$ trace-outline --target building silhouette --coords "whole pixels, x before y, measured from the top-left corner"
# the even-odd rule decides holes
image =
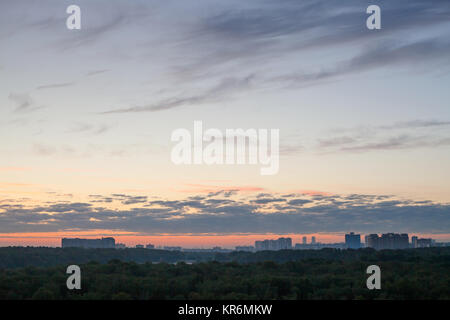
[[[416,236],[415,236],[413,237],[412,238],[412,242],[411,244],[413,248],[429,248],[434,246],[435,244],[433,240],[434,239],[430,239],[420,238]]]
[[[369,247],[378,250],[380,250],[380,243],[378,234],[370,234],[365,236],[365,243],[366,247]]]
[[[352,249],[359,249],[361,246],[361,238],[360,234],[356,234],[353,232],[348,233],[350,234],[345,234],[345,243],[347,248]]]
[[[386,233],[388,234],[382,234],[381,238],[378,234],[373,234],[367,235],[365,239],[367,247],[373,248],[377,250],[390,249],[405,249],[409,248],[409,239],[408,234],[404,234]]]
[[[255,241],[255,250],[257,251],[270,250],[275,250],[292,249],[292,239],[290,238],[280,238],[276,240],[271,240]]]
[[[430,239],[421,238],[417,239],[417,248],[425,248],[432,247],[433,245],[433,240],[431,239]]]
[[[418,237],[417,236],[413,236],[412,239],[412,243],[411,241],[412,248],[417,248]]]
[[[115,239],[111,237],[106,237],[108,238],[95,239],[91,239],[69,238],[63,238],[61,244],[62,242],[62,248],[74,247],[79,248],[115,248]]]

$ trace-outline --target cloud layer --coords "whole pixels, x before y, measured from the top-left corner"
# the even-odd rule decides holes
[[[245,195],[227,190],[189,197],[181,200],[151,200],[146,196],[132,196],[124,194],[100,195],[91,195],[89,202],[56,202],[35,206],[15,202],[1,201],[0,206],[0,232],[40,232],[86,230],[105,230],[130,231],[145,234],[174,233],[192,233],[196,234],[213,233],[227,234],[240,233],[278,233],[345,232],[351,230],[362,232],[405,232],[444,233],[450,231],[450,204],[442,204],[424,201],[401,200],[391,196],[361,195],[291,194],[283,195],[266,193]]]

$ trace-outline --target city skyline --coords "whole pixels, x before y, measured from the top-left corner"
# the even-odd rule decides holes
[[[229,250],[239,247],[251,247],[255,248],[256,242],[259,242],[268,240],[291,239],[291,247],[302,246],[307,248],[315,244],[325,248],[328,245],[346,245],[346,236],[351,235],[360,236],[360,240],[361,248],[368,244],[366,237],[373,235],[382,235],[385,233],[376,233],[360,234],[351,232],[346,234],[334,235],[334,236],[319,234],[308,234],[272,235],[268,234],[260,235],[242,235],[241,237],[234,235],[228,235],[229,241],[219,242],[216,237],[212,237],[212,241],[204,241],[205,236],[198,236],[198,241],[190,242],[186,240],[185,236],[149,236],[151,237],[142,236],[130,239],[108,235],[99,236],[106,239],[111,238],[115,240],[116,246],[130,248],[136,247],[137,245],[146,247],[150,245],[158,249],[166,247],[179,247],[185,249],[210,249],[217,247]],[[52,242],[45,242],[38,238],[34,243],[25,242],[25,243],[16,242],[6,243],[0,243],[0,247],[19,246],[48,247],[61,247],[61,241],[64,239],[83,239],[96,240],[100,239],[98,235],[85,236],[77,234],[71,235],[73,236],[52,238]],[[410,243],[414,245],[414,241],[431,239],[436,242],[441,243],[450,243],[446,238],[440,237],[436,237],[430,234],[421,234],[415,233],[410,235]],[[211,239],[211,236],[206,237]]]
[[[261,251],[265,251],[319,249],[325,248],[348,249],[372,248],[377,250],[386,249],[397,249],[420,248],[439,246],[450,246],[450,242],[437,242],[436,239],[426,238],[421,238],[417,235],[411,235],[411,242],[408,234],[391,233],[381,234],[367,234],[364,238],[364,242],[361,242],[361,234],[350,232],[345,235],[344,242],[328,243],[321,243],[315,236],[311,236],[309,244],[307,241],[307,236],[301,235],[302,242],[295,243],[291,237],[285,237],[255,240],[254,245],[240,245],[236,246],[231,250],[252,252]],[[157,249],[174,251],[185,251],[200,250],[215,251],[219,252],[224,251],[228,251],[232,248],[224,248],[220,246],[196,248],[181,246],[175,246],[157,245],[150,243],[144,244],[140,243],[132,246],[117,242],[115,238],[109,237],[103,237],[99,239],[75,238],[61,238],[61,248],[73,247],[92,248],[107,248],[126,249],[124,248]]]

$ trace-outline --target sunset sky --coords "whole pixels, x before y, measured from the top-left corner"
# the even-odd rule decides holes
[[[203,247],[251,244],[256,240],[290,234],[297,243],[304,234],[324,242],[340,242],[347,231],[363,233],[406,232],[450,242],[450,1],[430,0],[363,1],[287,0],[193,0],[189,1],[115,0],[0,1],[0,245],[60,245],[60,237],[91,237],[114,236],[118,242]],[[171,133],[178,128],[192,129],[195,120],[201,120],[206,128],[280,129],[280,169],[277,175],[262,176],[259,165],[176,165],[171,162]],[[382,30],[366,29],[366,7],[372,3],[381,6]],[[67,7],[72,4],[81,6],[82,30],[66,29]]]

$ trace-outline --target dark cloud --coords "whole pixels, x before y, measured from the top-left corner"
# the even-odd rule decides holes
[[[0,207],[0,232],[33,232],[58,231],[78,229],[83,230],[103,229],[150,233],[269,233],[340,232],[355,230],[362,233],[391,231],[402,232],[441,233],[449,232],[450,224],[450,204],[444,204],[427,201],[402,200],[386,195],[368,195],[354,194],[350,195],[314,196],[289,195],[285,197],[275,194],[265,198],[251,197],[241,200],[219,197],[193,200],[189,198],[182,200],[159,200],[144,203],[145,196],[112,195],[129,204],[142,205],[127,209],[109,209],[95,206],[95,202],[108,196],[92,195],[90,203],[60,202],[37,206],[27,206],[14,203],[3,203]]]
[[[94,199],[89,202],[96,203],[111,203],[115,201],[119,202],[124,205],[144,204],[148,202],[148,197],[146,196],[136,196],[124,194],[112,194],[109,196],[105,196],[94,194],[96,195],[89,195],[89,198]]]
[[[127,205],[142,203],[146,203],[148,201],[148,197],[146,196],[130,196],[125,199],[127,200],[122,201],[122,204]]]
[[[348,0],[337,5],[325,0],[310,0],[300,1],[286,0],[282,1],[274,0],[266,0],[254,5],[250,4],[237,7],[230,6],[225,10],[205,19],[204,28],[217,36],[221,35],[226,38],[251,40],[255,42],[264,39],[280,38],[282,36],[304,33],[317,30],[321,32],[312,33],[312,36],[302,42],[309,45],[324,45],[335,44],[346,40],[361,39],[369,34],[361,25],[367,19],[366,8],[373,3],[372,1]],[[439,0],[426,1],[414,0],[400,0],[393,2],[381,3],[384,31],[391,33],[420,26],[435,25],[448,22],[450,15],[450,6],[447,2]]]
[[[293,200],[289,200],[288,203],[289,205],[298,206],[303,206],[305,204],[313,202],[311,201],[313,200],[303,199],[295,199]]]
[[[268,204],[276,202],[284,202],[287,200],[283,198],[259,198],[257,199],[252,201],[252,203],[259,204]]]

